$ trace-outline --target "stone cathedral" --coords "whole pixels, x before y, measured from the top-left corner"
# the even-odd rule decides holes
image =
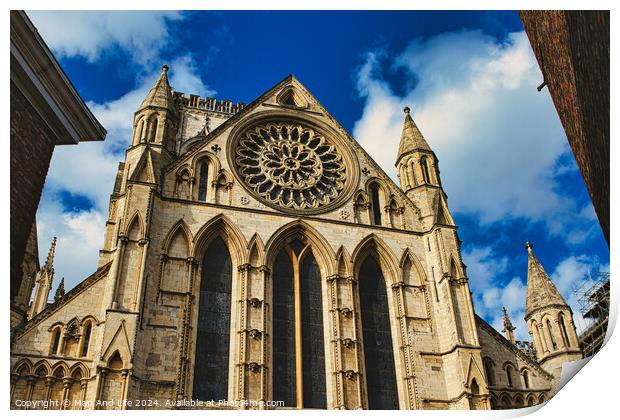
[[[511,320],[505,312],[503,335],[475,314],[466,269],[460,255],[460,241],[442,188],[437,158],[406,109],[396,164],[400,186],[396,185],[374,161],[295,77],[290,75],[247,106],[172,91],[166,67],[134,115],[133,132],[111,194],[104,239],[96,272],[50,304],[55,243],[38,275],[28,318],[14,333],[11,345],[11,404],[12,408],[79,409],[205,408],[273,409],[278,408],[366,409],[484,409],[524,407],[542,403],[555,393],[563,363],[582,358],[570,309],[528,245],[526,320],[532,342],[515,341]]]

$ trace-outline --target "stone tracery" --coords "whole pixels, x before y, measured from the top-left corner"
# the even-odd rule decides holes
[[[292,210],[308,210],[317,209],[332,203],[340,196],[350,175],[345,165],[343,156],[333,143],[324,135],[301,123],[284,123],[260,124],[251,128],[244,133],[239,141],[235,151],[235,162],[238,173],[247,186],[260,197],[270,203]]]

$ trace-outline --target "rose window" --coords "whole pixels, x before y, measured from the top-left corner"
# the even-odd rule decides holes
[[[235,162],[238,174],[249,188],[268,203],[295,210],[312,210],[331,204],[341,193],[345,187],[348,174],[341,155],[334,144],[323,135],[313,129],[297,123],[269,123],[251,128],[242,135],[235,149]]]

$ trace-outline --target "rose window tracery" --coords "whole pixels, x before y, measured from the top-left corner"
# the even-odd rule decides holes
[[[266,123],[251,128],[243,133],[237,143],[234,153],[234,160],[238,174],[244,182],[255,194],[270,203],[293,210],[307,210],[318,209],[332,203],[342,194],[349,176],[343,157],[333,142],[316,130],[301,123]]]

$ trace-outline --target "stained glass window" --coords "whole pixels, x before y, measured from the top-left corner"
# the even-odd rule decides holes
[[[193,393],[193,398],[201,400],[216,400],[227,399],[229,356],[232,268],[232,261],[227,247],[224,241],[218,237],[210,245],[205,254],[202,267],[197,328],[196,350]]]
[[[390,321],[385,281],[380,266],[373,257],[367,257],[360,268],[359,283],[363,341],[369,409],[398,409],[398,398]]]

